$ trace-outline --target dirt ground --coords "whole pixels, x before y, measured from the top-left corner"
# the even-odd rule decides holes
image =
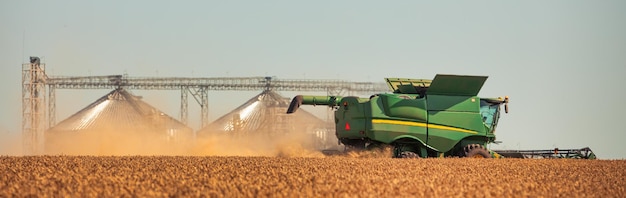
[[[0,197],[42,196],[51,197],[117,197],[127,195],[142,197],[197,196],[222,197],[359,197],[367,196],[400,197],[527,197],[626,197],[626,160],[564,160],[482,159],[395,159],[380,157],[370,157],[366,158],[346,156],[334,157],[226,157],[156,156],[41,156],[14,157],[2,156],[0,160]]]

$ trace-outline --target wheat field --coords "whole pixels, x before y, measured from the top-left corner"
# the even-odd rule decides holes
[[[329,157],[253,157],[151,156],[40,156],[11,157],[3,155],[0,159],[0,197],[44,196],[49,197],[112,197],[127,196],[150,197],[197,197],[365,197],[381,196],[386,197],[517,197],[521,196],[574,197],[626,197],[626,160],[564,160],[484,159],[396,159],[380,157],[369,157],[365,158],[349,156]]]

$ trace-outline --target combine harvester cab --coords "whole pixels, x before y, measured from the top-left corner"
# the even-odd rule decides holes
[[[497,158],[501,156],[485,148],[487,144],[495,141],[495,131],[500,115],[500,106],[504,104],[507,111],[508,98],[480,98],[476,96],[488,77],[481,76],[437,75],[434,80],[393,78],[385,79],[393,92],[373,95],[369,98],[326,96],[307,96],[297,95],[292,101],[287,113],[293,113],[302,105],[327,105],[336,109],[335,114],[336,133],[338,140],[349,148],[364,149],[376,148],[387,145],[393,146],[394,157],[408,158],[423,157],[447,157],[452,156],[465,157]]]

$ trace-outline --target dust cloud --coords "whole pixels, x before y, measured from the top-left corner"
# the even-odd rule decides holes
[[[326,156],[320,150],[320,146],[328,142],[323,140],[329,137],[321,138],[318,130],[323,127],[312,125],[310,120],[304,119],[296,114],[288,115],[288,124],[281,123],[280,118],[285,119],[284,115],[277,118],[270,116],[263,116],[262,125],[254,130],[244,128],[237,130],[238,126],[233,126],[234,130],[230,131],[222,131],[214,129],[205,129],[197,138],[197,142],[190,154],[195,155],[226,156],[265,156],[288,157],[322,157]],[[286,112],[286,108],[280,110],[280,112]]]
[[[347,152],[344,156],[355,158],[391,158],[393,155],[393,148],[390,146],[382,146],[378,148],[359,150],[351,150]]]
[[[270,136],[261,132],[242,136],[220,133],[198,138],[196,144],[189,154],[194,155],[223,156],[265,156],[288,157],[325,157],[322,153],[314,148],[310,140],[305,134],[299,133],[289,133],[278,136]]]
[[[310,144],[305,135],[292,133],[276,137],[267,136],[263,134],[253,134],[243,137],[238,137],[224,133],[195,138],[166,139],[163,135],[152,133],[148,131],[136,131],[90,130],[91,131],[67,132],[56,134],[47,134],[45,148],[45,155],[96,155],[100,156],[119,155],[158,155],[197,156],[265,156],[288,157],[325,157]]]
[[[46,155],[96,155],[100,156],[119,155],[150,155],[191,156],[255,156],[278,157],[305,157],[322,158],[327,156],[321,150],[316,142],[318,137],[312,134],[296,132],[277,134],[271,134],[264,131],[252,131],[245,134],[236,134],[217,131],[194,138],[168,139],[161,135],[145,131],[111,131],[102,130],[94,131],[48,135],[46,143]],[[392,146],[383,146],[378,148],[363,150],[356,149],[329,155],[335,157],[366,158],[390,158],[392,154]]]
[[[319,151],[318,146],[319,138],[314,133],[298,130],[279,131],[255,130],[232,132],[203,130],[202,134],[196,136],[190,132],[167,133],[166,129],[155,129],[155,127],[139,127],[131,129],[123,129],[115,128],[113,124],[111,128],[90,129],[75,131],[47,131],[45,137],[45,155],[94,155],[99,156],[122,155],[126,156],[131,155],[210,156],[263,156],[286,157],[324,157],[323,153]],[[294,127],[299,125],[294,122]]]
[[[172,141],[166,138],[166,136],[151,131],[135,130],[118,130],[96,129],[89,130],[62,132],[50,132],[46,134],[45,149],[44,153],[47,155],[97,155],[101,156],[116,155],[180,155],[184,154],[187,147],[189,146],[190,140],[182,139]]]
[[[22,137],[20,133],[4,132],[0,132],[0,156],[17,156],[22,155]]]

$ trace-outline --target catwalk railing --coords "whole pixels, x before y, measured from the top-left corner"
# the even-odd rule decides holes
[[[229,90],[250,91],[255,90],[270,89],[278,91],[317,91],[342,90],[359,94],[363,93],[384,92],[390,90],[385,83],[361,82],[355,82],[340,80],[289,79],[274,79],[270,77],[226,77],[204,78],[164,77],[129,77],[121,75],[110,75],[106,76],[91,76],[75,77],[55,76],[47,79],[46,84],[58,89],[112,89],[120,87],[128,89],[159,90],[177,90],[185,87],[194,88],[198,88],[202,87],[209,90]]]

